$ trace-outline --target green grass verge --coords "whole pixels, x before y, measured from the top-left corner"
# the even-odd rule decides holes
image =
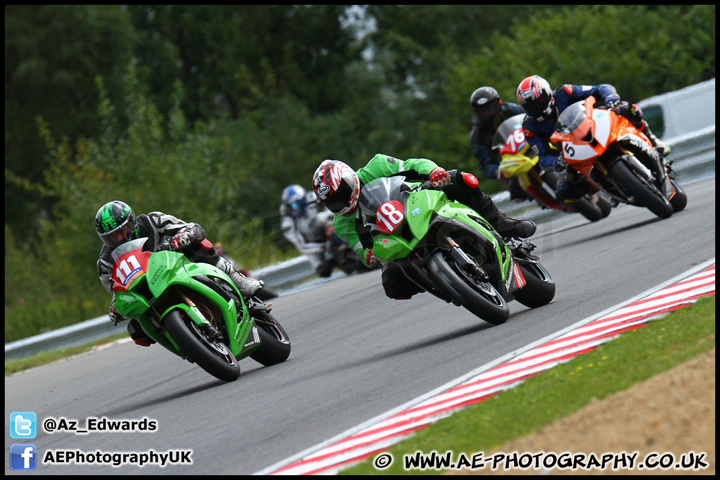
[[[434,470],[403,470],[403,455],[420,451],[426,455],[436,450],[440,455],[450,450],[455,458],[460,453],[482,452],[489,453],[510,441],[527,435],[571,414],[595,399],[600,400],[687,361],[715,347],[715,295],[701,299],[692,305],[651,321],[644,327],[623,333],[617,338],[571,360],[527,380],[523,383],[475,405],[466,408],[421,430],[411,437],[386,449],[395,458],[390,468],[377,470],[371,463],[375,456],[350,468],[340,471],[339,475],[436,475],[442,472]]]
[[[89,351],[95,346],[128,337],[128,333],[125,331],[122,333],[118,334],[81,345],[58,350],[43,352],[30,356],[18,359],[5,360],[5,376],[24,370],[46,364],[75,355]]]

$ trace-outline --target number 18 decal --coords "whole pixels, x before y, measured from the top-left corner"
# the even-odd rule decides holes
[[[377,225],[380,231],[388,234],[392,234],[402,222],[405,216],[403,204],[395,199],[384,203],[378,208],[377,215]]]

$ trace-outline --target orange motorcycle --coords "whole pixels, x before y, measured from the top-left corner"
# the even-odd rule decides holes
[[[584,176],[593,189],[604,192],[616,202],[647,208],[660,218],[669,218],[673,213],[684,209],[687,202],[687,195],[675,180],[675,173],[670,167],[670,163],[654,149],[650,140],[627,119],[611,110],[602,108],[594,108],[595,98],[591,96],[583,101],[570,105],[559,116],[551,141],[559,143],[563,159],[567,166]]]
[[[576,212],[593,222],[597,221],[608,216],[613,208],[610,201],[598,192],[587,194],[573,201],[565,201],[558,199],[555,192],[558,180],[558,174],[555,170],[542,169],[539,163],[539,156],[537,150],[529,144],[524,135],[522,125],[525,114],[518,114],[502,122],[495,133],[493,141],[493,149],[500,157],[500,168],[504,178],[517,178],[519,186],[535,200],[540,207],[546,209],[555,209],[571,213]]]

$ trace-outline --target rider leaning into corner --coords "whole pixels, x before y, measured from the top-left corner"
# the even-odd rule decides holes
[[[332,235],[333,214],[325,209],[319,211],[317,198],[312,192],[308,192],[299,185],[289,185],[282,192],[280,209],[282,233],[287,240],[297,248],[300,253],[306,257],[320,277],[329,277],[335,264],[326,254],[328,234]]]
[[[476,210],[503,236],[528,238],[535,233],[536,225],[530,221],[513,219],[500,212],[490,197],[479,188],[477,178],[471,174],[455,170],[447,171],[431,160],[422,158],[414,158],[402,160],[383,154],[376,154],[367,165],[356,172],[349,166],[341,161],[328,159],[322,162],[313,175],[313,189],[320,202],[329,210],[335,214],[334,225],[335,232],[350,248],[356,252],[368,268],[377,268],[379,264],[372,251],[372,237],[367,228],[363,226],[359,210],[357,206],[361,187],[373,179],[398,175],[404,176],[410,181],[430,181],[435,188],[442,188],[449,198],[469,206]],[[406,281],[400,268],[392,263],[382,264],[382,282],[385,293],[390,299],[408,299],[421,291],[411,282]]]
[[[609,84],[600,84],[596,86],[564,84],[552,90],[547,80],[537,75],[531,75],[522,80],[517,89],[517,99],[527,115],[523,123],[524,133],[529,143],[538,149],[540,166],[547,169],[555,169],[560,172],[556,193],[559,199],[570,201],[578,198],[589,191],[589,185],[583,176],[566,167],[558,151],[549,140],[554,131],[558,117],[569,105],[592,96],[619,115],[624,116],[650,140],[657,153],[663,157],[669,155],[670,147],[655,137],[647,123],[642,117],[642,111],[638,105],[622,101],[614,86]]]
[[[522,107],[514,103],[504,103],[496,89],[490,86],[483,86],[475,90],[470,97],[470,105],[473,113],[471,118],[472,126],[469,139],[471,148],[476,159],[481,173],[488,179],[505,181],[512,200],[529,200],[533,197],[528,196],[519,184],[517,178],[505,178],[500,167],[500,153],[492,148],[494,135],[498,127],[503,121],[516,115],[525,113]]]
[[[212,264],[227,274],[244,297],[252,297],[263,285],[262,281],[246,277],[235,268],[232,263],[222,257],[212,248],[208,249],[200,244],[206,237],[203,227],[196,223],[187,223],[173,216],[157,211],[136,216],[131,208],[123,202],[115,200],[107,203],[98,210],[95,218],[96,230],[103,243],[97,263],[98,272],[101,283],[112,297],[107,317],[115,324],[125,320],[114,308],[115,295],[113,290],[112,271],[113,262],[111,254],[116,247],[135,238],[149,238],[143,249],[155,252],[163,240],[167,239],[172,249],[181,252],[192,261]],[[140,325],[135,319],[130,319],[127,329],[134,342],[141,346],[149,346],[156,342],[145,334]]]

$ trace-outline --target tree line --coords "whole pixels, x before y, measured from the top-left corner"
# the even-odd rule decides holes
[[[5,298],[6,324],[26,326],[22,334],[6,327],[6,341],[104,314],[109,297],[97,280],[95,265],[100,246],[92,221],[97,209],[108,200],[122,199],[138,213],[160,210],[203,225],[211,239],[223,242],[234,257],[250,268],[296,254],[279,233],[277,214],[281,189],[295,182],[309,189],[312,173],[323,159],[335,157],[359,169],[378,151],[402,158],[427,157],[448,168],[461,168],[481,175],[469,147],[470,93],[481,85],[494,85],[505,102],[515,102],[515,87],[528,74],[544,75],[554,87],[562,83],[615,85],[623,99],[634,101],[715,77],[715,9],[714,5],[666,6],[481,6],[317,5],[313,6],[155,5],[99,6],[87,5],[5,6],[5,123]],[[502,183],[482,179],[481,186],[491,193],[502,187]]]

